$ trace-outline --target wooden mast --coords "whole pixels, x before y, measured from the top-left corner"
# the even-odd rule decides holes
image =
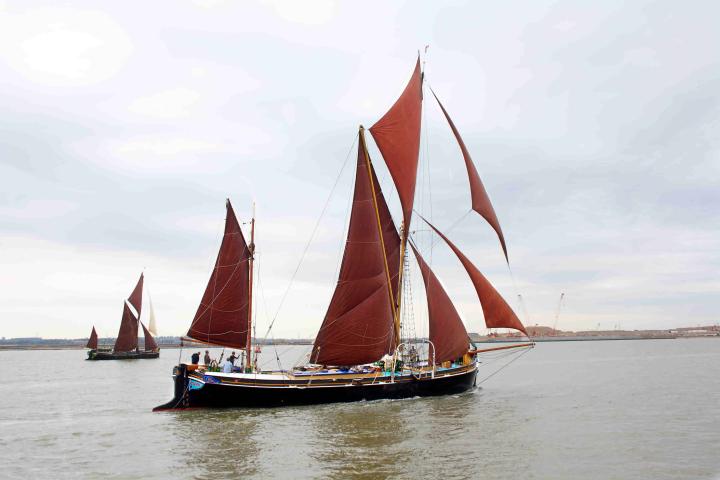
[[[249,251],[249,284],[248,307],[247,330],[246,357],[245,372],[252,372],[252,311],[253,287],[253,272],[254,254],[255,246],[254,242],[255,224],[255,205],[253,202],[253,213],[251,221],[251,234],[250,243],[248,247]]]
[[[383,235],[383,228],[380,216],[371,166],[371,161],[367,149],[364,133],[364,128],[361,124],[359,128],[359,134],[360,140],[364,153],[368,175],[372,193],[373,205],[376,216],[379,236],[381,244],[384,264],[391,307],[392,311],[394,326],[394,337],[398,345],[400,341],[399,333],[400,329],[399,319],[395,305],[395,301],[392,288],[392,285]]]

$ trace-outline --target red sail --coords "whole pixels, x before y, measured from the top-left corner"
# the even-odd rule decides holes
[[[382,227],[383,239],[393,294],[393,298],[397,307],[398,299],[400,264],[400,257],[401,241],[400,237],[381,189],[374,169],[371,164],[372,176],[380,220]]]
[[[144,275],[142,272],[141,275],[136,286],[131,294],[128,299],[128,301],[135,309],[139,319],[142,305],[142,293],[143,287]]]
[[[414,246],[410,244],[415,255],[423,276],[428,304],[429,328],[429,338],[435,348],[435,362],[440,363],[456,359],[463,356],[468,350],[468,334],[456,309],[445,290],[435,275]]]
[[[394,348],[394,321],[388,286],[388,274],[381,242],[368,169],[367,154],[362,140],[359,146],[353,203],[345,249],[337,285],[322,325],[316,338],[311,357],[311,362],[328,365],[355,365],[376,361]],[[380,189],[377,185],[375,191],[380,204],[384,203]],[[394,245],[399,244],[399,239],[387,239]]]
[[[98,337],[94,326],[93,326],[91,334],[88,341],[86,345],[86,348],[96,350],[98,347]]]
[[[410,80],[402,94],[386,114],[369,129],[381,152],[391,174],[398,192],[403,211],[404,229],[408,232],[414,199],[420,140],[422,98],[422,78],[419,57]]]
[[[498,220],[492,204],[464,142],[461,137],[454,123],[433,90],[433,94],[445,117],[458,143],[465,161],[470,186],[472,202],[472,209],[481,215],[491,226],[497,234],[507,262],[509,262],[505,240]]]
[[[140,324],[142,327],[144,335],[144,347],[145,351],[156,351],[158,348],[158,346],[154,339],[152,335],[141,321]]]
[[[203,342],[237,348],[245,349],[248,335],[249,281],[249,264],[250,252],[244,238],[239,224],[229,200],[226,205],[227,211],[224,235],[213,272],[187,335],[192,338]]]
[[[423,218],[428,225],[444,240],[453,251],[463,265],[471,279],[476,291],[482,307],[487,328],[512,328],[520,331],[528,336],[524,326],[510,307],[485,277],[457,247],[435,227]]]
[[[138,343],[138,320],[134,315],[126,302],[123,302],[123,315],[118,335],[114,347],[114,352],[127,352],[136,350]]]

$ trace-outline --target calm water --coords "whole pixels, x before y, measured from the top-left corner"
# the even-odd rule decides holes
[[[451,397],[246,411],[240,410],[151,413],[151,408],[172,398],[171,367],[178,359],[178,350],[164,350],[159,360],[115,362],[85,362],[83,351],[0,352],[0,362],[5,366],[0,387],[0,478],[246,478],[423,478],[440,475],[449,478],[524,479],[675,479],[720,478],[720,339],[699,339],[541,344],[470,394]],[[289,363],[302,355],[302,349],[282,347],[280,356]],[[275,358],[272,349],[265,349],[264,358]],[[492,373],[489,365],[480,377]]]

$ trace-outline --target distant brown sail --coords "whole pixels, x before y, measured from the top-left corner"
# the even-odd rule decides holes
[[[95,350],[98,348],[98,336],[96,332],[94,325],[93,327],[89,339],[86,345],[86,348],[90,349]]]
[[[427,264],[411,242],[411,247],[415,255],[424,279],[428,307],[429,333],[429,338],[435,348],[435,362],[440,363],[453,360],[463,356],[468,351],[469,339],[468,334],[456,309],[447,293],[434,273]]]
[[[123,303],[123,313],[119,332],[114,347],[114,352],[128,352],[136,350],[138,345],[138,320],[134,315],[125,301]]]
[[[154,351],[158,349],[158,346],[152,335],[142,322],[139,323],[142,327],[144,335],[144,349],[147,351]]]
[[[133,291],[129,296],[128,301],[135,309],[137,313],[137,317],[140,318],[141,311],[142,305],[142,297],[144,278],[144,273],[141,273],[140,277],[137,284]]]
[[[472,281],[481,304],[487,328],[511,328],[522,332],[528,337],[527,331],[522,323],[507,303],[484,276],[464,254],[441,232],[435,227],[423,218],[423,219],[447,244],[452,249],[466,270]]]
[[[223,238],[215,265],[206,289],[192,323],[187,333],[188,337],[207,343],[242,349],[246,348],[249,333],[248,329],[249,289],[249,259],[251,254],[243,235],[229,199],[226,203],[227,213]]]
[[[432,93],[441,109],[456,139],[461,150],[464,159],[471,191],[472,205],[472,209],[481,215],[490,225],[495,231],[499,239],[506,260],[509,264],[507,249],[503,233],[488,194],[481,180],[467,148],[455,125],[434,91],[431,88]]]
[[[354,196],[345,249],[340,270],[338,281],[324,320],[315,340],[311,356],[311,362],[329,365],[356,365],[375,361],[394,349],[394,319],[388,284],[388,271],[378,226],[378,215],[375,210],[371,180],[374,176],[362,137],[358,149]],[[386,249],[399,249],[399,236],[388,235]],[[376,198],[382,198],[382,193],[376,184],[375,189]]]
[[[389,169],[399,195],[403,213],[403,219],[405,232],[409,231],[410,222],[415,194],[420,138],[422,102],[422,76],[419,57],[410,80],[400,97],[385,115],[369,129]]]

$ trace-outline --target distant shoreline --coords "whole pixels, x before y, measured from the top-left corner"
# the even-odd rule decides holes
[[[49,350],[84,350],[88,349],[84,345],[68,344],[55,344],[53,345],[0,345],[0,351],[13,351],[28,350],[32,351]],[[210,346],[203,344],[186,344],[182,346],[179,344],[160,344],[159,347],[161,350],[166,349],[175,349],[184,348],[188,349],[201,348],[224,348],[220,346]],[[287,346],[291,345],[308,346],[313,344],[311,342],[305,343],[300,343],[295,342],[291,343],[278,343],[266,345],[262,345],[263,347],[275,345],[276,346]],[[100,345],[101,348],[112,348],[112,345]]]

